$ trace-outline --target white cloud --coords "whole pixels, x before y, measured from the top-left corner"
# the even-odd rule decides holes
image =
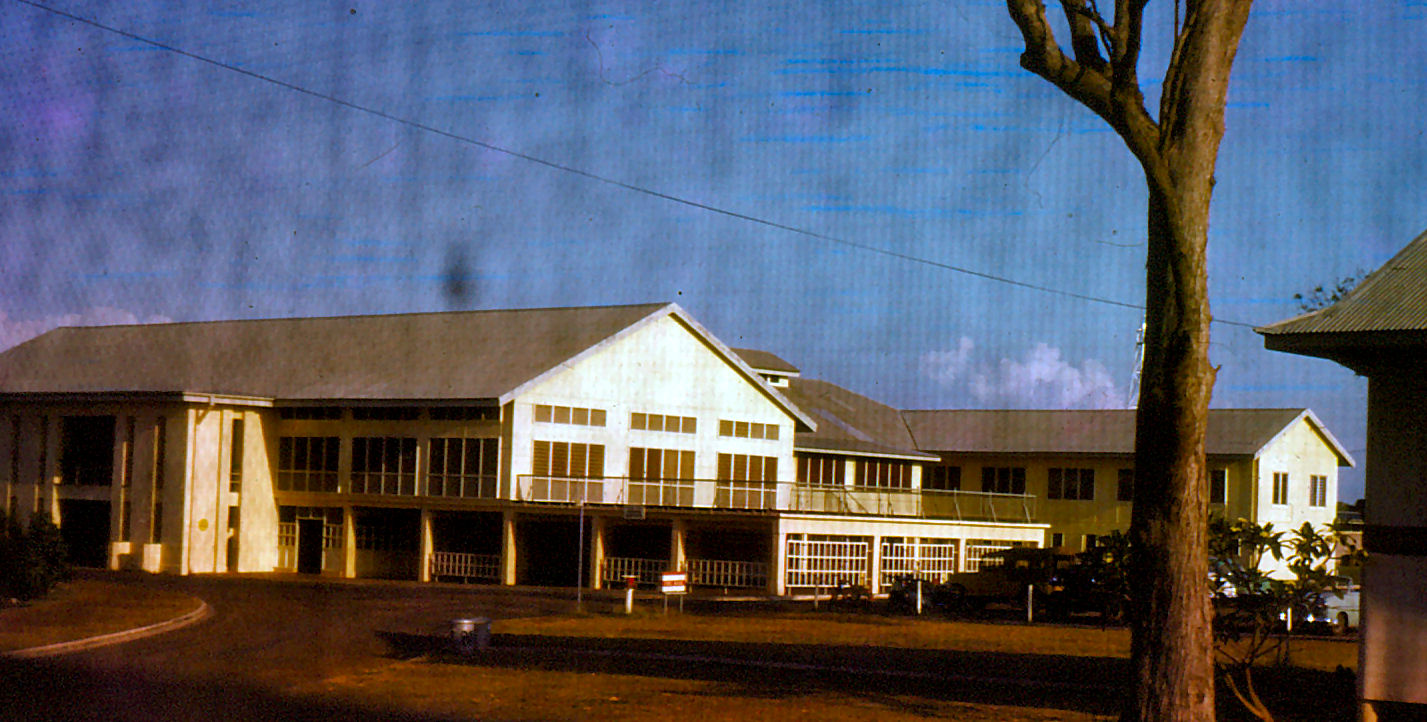
[[[1003,358],[995,362],[973,358],[974,344],[969,338],[961,337],[955,350],[928,352],[921,357],[921,371],[924,376],[948,388],[963,390],[984,407],[995,408],[1120,408],[1125,406],[1124,392],[1117,386],[1105,364],[1089,358],[1078,366],[1063,359],[1060,349],[1043,342],[1036,343],[1021,359]]]
[[[6,312],[0,310],[0,351],[10,348],[52,329],[63,326],[89,326],[171,322],[169,318],[162,316],[153,316],[143,319],[126,310],[113,307],[92,307],[80,312],[25,320],[11,318]]]
[[[956,350],[926,352],[920,359],[920,368],[921,374],[945,386],[950,386],[959,377],[966,373],[970,366],[971,356],[974,349],[974,342],[968,337],[960,337]]]

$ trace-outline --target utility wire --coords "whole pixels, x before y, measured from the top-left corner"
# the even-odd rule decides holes
[[[1142,305],[1045,286],[829,235],[816,231],[734,211],[637,185],[500,146],[432,126],[233,65],[81,16],[28,0],[13,0],[18,3],[206,64],[411,128],[630,191],[715,214],[867,252],[1009,285],[1100,304],[1145,312]],[[1214,318],[1213,323],[1249,328],[1255,328],[1254,324]]]

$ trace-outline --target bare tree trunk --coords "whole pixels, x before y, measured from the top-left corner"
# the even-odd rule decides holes
[[[1124,720],[1211,720],[1214,716],[1212,645],[1209,603],[1204,438],[1214,371],[1208,364],[1209,318],[1205,272],[1205,233],[1193,234],[1192,228],[1206,229],[1203,219],[1175,219],[1162,193],[1151,190],[1148,229],[1147,323],[1144,368],[1136,426],[1135,491],[1130,535],[1132,579],[1155,581],[1138,585],[1131,604],[1133,682]]]
[[[1057,43],[1042,0],[1006,0],[1025,43],[1021,66],[1044,78],[1107,122],[1141,163],[1149,190],[1145,352],[1136,427],[1135,486],[1130,534],[1133,586],[1131,605],[1133,681],[1122,717],[1127,722],[1213,720],[1214,702],[1211,614],[1208,583],[1207,500],[1204,442],[1214,371],[1208,361],[1210,314],[1207,293],[1206,247],[1210,202],[1230,72],[1252,0],[1184,0],[1182,17],[1176,3],[1172,54],[1164,75],[1158,118],[1147,112],[1137,78],[1145,0],[1115,0],[1113,18],[1102,16],[1095,0],[1060,0],[1070,32],[1069,54]]]

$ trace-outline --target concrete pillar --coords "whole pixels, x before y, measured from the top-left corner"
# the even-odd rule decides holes
[[[602,516],[591,516],[591,523],[590,570],[590,588],[597,591],[603,587],[602,573],[605,551],[606,518]]]
[[[881,537],[875,535],[870,537],[869,562],[868,576],[866,585],[869,595],[874,595],[879,592],[880,582],[881,556]]]
[[[687,567],[686,549],[687,521],[681,518],[677,518],[672,521],[670,552],[670,571],[685,571]]]
[[[516,514],[514,510],[508,509],[503,511],[502,530],[501,563],[501,585],[512,586],[517,583],[516,534]]]
[[[772,572],[768,581],[769,591],[776,596],[782,596],[786,594],[786,589],[787,533],[783,532],[781,528],[775,526],[774,533],[774,542],[769,567]]]
[[[967,560],[966,556],[967,550],[967,541],[964,537],[957,540],[957,551],[956,570],[958,573],[967,571]]]
[[[43,437],[43,457],[44,461],[39,492],[39,511],[48,515],[51,521],[58,526],[60,522],[56,484],[59,475],[60,431],[60,416],[46,415],[41,417],[44,430]]]
[[[343,531],[342,535],[343,545],[343,566],[341,574],[342,578],[356,578],[356,565],[355,514],[354,507],[349,505],[343,507]]]
[[[427,582],[432,581],[430,572],[433,549],[432,514],[430,510],[423,508],[420,512],[420,529],[419,560],[418,581]]]

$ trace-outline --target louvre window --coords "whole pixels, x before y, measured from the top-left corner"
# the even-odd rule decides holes
[[[574,478],[604,478],[604,445],[594,444],[542,441],[534,441],[532,471],[537,476],[569,477]]]
[[[911,487],[912,476],[910,463],[899,461],[877,460],[865,460],[859,459],[856,464],[855,486],[862,487],[900,489],[907,489]]]
[[[1025,467],[982,467],[982,492],[1017,494],[1025,494]]]
[[[426,493],[432,496],[472,497],[493,498],[497,496],[499,439],[432,438],[429,445]]]
[[[720,420],[719,425],[719,435],[723,437],[777,440],[780,434],[778,425],[744,421]]]
[[[602,427],[606,425],[606,412],[601,409],[545,405],[535,405],[535,421],[542,423],[551,423]]]
[[[416,468],[417,442],[416,438],[380,437],[360,437],[352,439],[351,489],[353,493],[376,494],[414,495],[416,491]]]
[[[340,438],[336,437],[279,437],[278,477],[277,484],[279,490],[303,492],[313,491],[334,492],[338,491],[338,463]]]
[[[1084,500],[1094,500],[1094,469],[1058,468],[1049,469],[1047,499]]]
[[[798,483],[803,485],[824,486],[834,486],[839,487],[844,485],[846,461],[845,457],[833,455],[800,455],[797,460],[798,464]]]

